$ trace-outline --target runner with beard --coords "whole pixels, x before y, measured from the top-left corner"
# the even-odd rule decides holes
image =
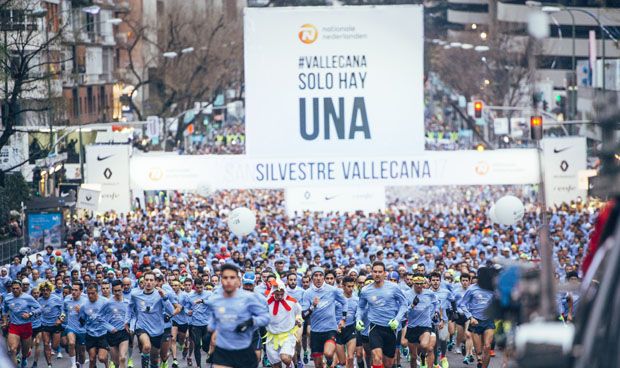
[[[11,284],[11,288],[12,294],[7,296],[4,301],[3,310],[3,327],[8,327],[8,331],[7,342],[9,353],[14,364],[17,365],[17,356],[20,345],[22,358],[21,363],[21,367],[27,367],[27,358],[29,354],[32,342],[32,317],[41,313],[41,305],[30,295],[23,293],[22,284],[19,280],[14,280]]]
[[[347,302],[348,309],[345,324],[341,329],[336,337],[337,346],[336,347],[336,351],[340,365],[346,365],[347,368],[354,368],[354,359],[356,348],[355,314],[357,310],[359,298],[354,291],[355,281],[352,277],[348,276],[343,278],[342,283],[342,290]]]
[[[156,283],[157,287],[161,288],[168,297],[173,309],[171,312],[164,310],[164,334],[162,338],[160,353],[160,368],[168,368],[168,359],[170,351],[171,343],[172,317],[179,313],[182,308],[178,301],[177,296],[172,287],[164,280],[164,276],[161,271],[157,270],[156,277]]]
[[[341,290],[333,286],[326,284],[324,278],[324,270],[319,267],[315,267],[312,271],[312,283],[309,289],[304,292],[302,303],[303,315],[310,318],[310,322],[311,330],[310,334],[312,357],[317,368],[323,368],[323,357],[325,357],[328,367],[332,365],[336,344],[335,338],[340,325],[343,326],[347,315],[347,301]],[[336,304],[340,304],[341,315],[336,315]]]
[[[286,293],[294,298],[299,302],[302,302],[304,290],[300,287],[299,287],[297,282],[298,278],[297,273],[289,272],[286,277]],[[297,361],[297,365],[301,366],[302,363],[301,350],[302,345],[301,342],[303,338],[303,328],[305,324],[305,320],[303,326],[302,324],[301,328],[297,330],[297,339],[295,351],[295,357],[294,361]]]
[[[363,330],[365,326],[363,318],[366,314],[369,322],[369,339],[372,352],[372,368],[392,367],[395,355],[397,339],[397,330],[407,310],[407,300],[404,294],[397,284],[385,281],[386,273],[385,263],[376,260],[372,265],[373,283],[363,288],[359,300],[359,305],[356,316],[358,330]]]
[[[265,299],[253,293],[240,289],[240,282],[239,269],[231,264],[224,264],[221,268],[221,277],[222,291],[215,294],[208,300],[207,304],[209,315],[208,325],[211,333],[217,334],[213,356],[212,360],[215,368],[256,368],[258,364],[252,343],[253,331],[258,327],[266,326],[270,320],[268,307]]]

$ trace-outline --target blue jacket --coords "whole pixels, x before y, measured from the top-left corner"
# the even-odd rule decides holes
[[[167,294],[164,300],[155,289],[150,293],[146,293],[142,290],[131,294],[126,319],[124,320],[129,321],[136,318],[135,329],[140,329],[144,330],[151,336],[158,336],[164,334],[164,311],[173,312],[173,307],[169,300]]]
[[[216,346],[222,349],[231,350],[247,349],[252,344],[252,336],[256,328],[265,326],[270,322],[269,310],[267,304],[266,299],[253,293],[238,289],[232,297],[227,297],[222,293],[217,293],[208,298],[207,305],[209,313],[208,323],[209,329],[217,332]],[[250,328],[242,333],[234,332],[238,325],[252,318],[254,328]]]
[[[40,305],[30,294],[22,294],[16,298],[10,293],[11,297],[7,296],[4,303],[3,309],[3,313],[9,315],[9,322],[12,324],[19,325],[31,322],[33,315],[40,315],[42,310]],[[32,314],[29,319],[24,319],[21,315],[25,312]]]
[[[385,282],[381,287],[377,287],[375,283],[370,284],[364,287],[360,294],[358,307],[356,315],[356,320],[362,320],[363,315],[367,314],[369,322],[376,325],[387,327],[390,320],[394,319],[400,323],[407,311],[408,305],[407,300],[402,290],[397,284],[389,282]]]
[[[337,330],[338,324],[343,318],[343,311],[347,310],[347,300],[344,296],[342,290],[325,283],[320,288],[316,288],[313,284],[309,289],[305,290],[301,304],[303,312],[309,310],[316,296],[320,299],[318,304],[310,316],[310,323],[313,332],[324,332]],[[338,313],[337,312],[336,304],[339,304]]]
[[[471,318],[472,316],[476,319],[481,321],[488,320],[486,313],[486,310],[491,303],[493,298],[493,292],[481,288],[477,285],[473,285],[467,289],[458,305],[459,308],[467,318]]]

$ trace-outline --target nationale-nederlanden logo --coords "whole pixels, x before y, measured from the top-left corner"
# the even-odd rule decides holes
[[[318,31],[317,29],[314,25],[310,24],[303,24],[300,29],[299,33],[298,34],[299,39],[302,43],[309,44],[313,43],[314,42],[318,39]]]

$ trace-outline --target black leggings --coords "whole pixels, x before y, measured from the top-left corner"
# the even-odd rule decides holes
[[[207,326],[191,326],[190,334],[192,339],[194,343],[194,356],[197,366],[201,366],[201,349],[206,353],[208,353],[210,345],[211,336],[212,334],[208,331]]]

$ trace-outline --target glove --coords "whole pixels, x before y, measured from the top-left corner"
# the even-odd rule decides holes
[[[171,320],[171,316],[167,315],[164,315],[164,322],[167,323]]]
[[[79,318],[79,320],[78,320],[80,325],[83,326],[85,325],[86,321],[84,318]]]
[[[396,330],[398,328],[399,324],[399,322],[397,320],[393,319],[388,322],[388,326],[393,330]]]
[[[236,327],[234,331],[237,333],[241,333],[245,332],[248,328],[252,327],[254,323],[252,318],[251,318],[246,321],[241,323]]]
[[[357,331],[361,331],[364,330],[365,326],[363,322],[364,321],[358,320],[356,323],[356,329]]]

